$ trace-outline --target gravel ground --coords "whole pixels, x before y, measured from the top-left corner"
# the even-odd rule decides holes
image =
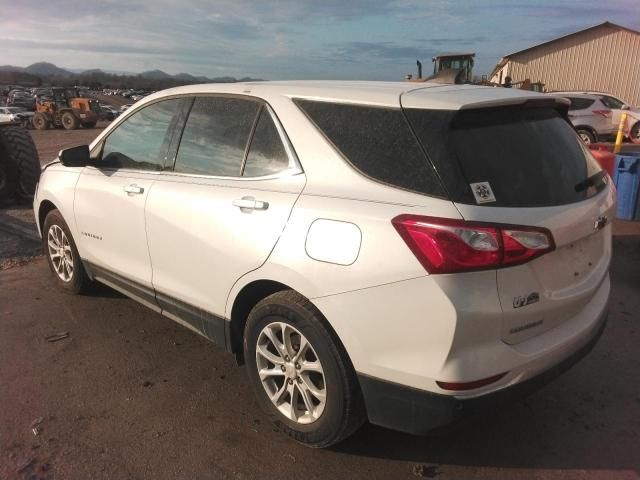
[[[0,274],[0,479],[175,479],[179,478],[260,479],[306,478],[395,479],[423,477],[444,480],[595,479],[640,480],[640,349],[640,294],[640,225],[626,224],[623,235],[615,237],[609,324],[594,351],[561,377],[526,400],[488,414],[450,435],[428,438],[414,437],[367,425],[353,437],[331,449],[320,452],[297,445],[275,429],[258,410],[243,369],[235,366],[231,357],[192,332],[105,287],[88,296],[69,296],[54,288],[44,258]],[[68,337],[50,343],[46,337],[68,331]]]

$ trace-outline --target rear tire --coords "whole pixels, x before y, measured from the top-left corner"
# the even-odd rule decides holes
[[[578,128],[576,131],[582,140],[585,144],[589,145],[596,142],[596,137],[592,131],[582,128]]]
[[[76,130],[79,126],[79,121],[77,117],[71,112],[68,111],[62,114],[61,120],[63,127],[68,130]]]
[[[22,199],[29,199],[33,197],[38,182],[40,177],[41,169],[37,150],[29,131],[20,126],[6,126],[0,128],[0,143],[6,157],[5,164],[6,177],[13,185],[9,185],[15,194]]]
[[[86,123],[82,123],[83,128],[89,128],[87,129],[95,128],[96,124],[96,122],[84,122]]]
[[[55,283],[66,292],[77,294],[87,291],[92,282],[87,275],[83,265],[74,240],[68,227],[60,212],[55,208],[48,213],[43,224],[42,233],[43,251],[53,275]]]
[[[323,448],[339,442],[353,433],[364,423],[366,416],[363,399],[355,372],[342,345],[333,331],[326,327],[324,317],[311,302],[296,292],[288,290],[275,293],[259,302],[249,314],[244,334],[244,353],[248,376],[261,407],[276,425],[295,440],[310,447]]]

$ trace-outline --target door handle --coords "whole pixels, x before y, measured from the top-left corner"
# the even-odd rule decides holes
[[[249,196],[245,196],[240,199],[233,200],[233,205],[243,210],[265,210],[269,208],[269,203],[257,200],[253,197]]]
[[[144,188],[139,186],[135,184],[134,184],[129,185],[124,187],[124,191],[129,194],[140,194],[144,193]]]

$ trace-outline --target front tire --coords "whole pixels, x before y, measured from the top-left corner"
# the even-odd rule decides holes
[[[248,375],[260,406],[276,425],[296,441],[311,447],[324,448],[339,442],[357,430],[366,418],[362,397],[356,375],[344,349],[334,333],[326,327],[322,315],[312,303],[294,291],[288,290],[276,293],[262,300],[252,309],[246,324],[244,340],[244,352]]]
[[[47,261],[55,279],[56,284],[64,290],[70,293],[77,294],[85,292],[88,288],[91,282],[86,273],[73,238],[67,225],[60,212],[55,209],[48,213],[45,219],[42,231],[43,248]]]
[[[35,129],[40,130],[46,130],[49,128],[50,124],[49,120],[46,116],[46,115],[40,112],[37,112],[34,116],[32,120],[32,123]]]

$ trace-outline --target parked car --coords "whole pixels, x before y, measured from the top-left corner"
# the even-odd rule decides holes
[[[568,99],[571,103],[569,107],[568,117],[579,135],[586,144],[592,144],[615,134],[618,129],[614,129],[612,121],[612,110],[605,105],[599,97],[587,94],[573,93],[553,92],[552,95],[561,96]]]
[[[590,350],[604,328],[610,291],[611,229],[616,191],[566,119],[567,100],[531,92],[463,85],[357,82],[261,82],[186,86],[163,91],[145,98],[103,131],[92,144],[68,149],[44,169],[33,207],[54,282],[67,292],[81,292],[93,281],[102,282],[221,345],[244,364],[260,405],[282,430],[301,443],[323,448],[347,437],[365,421],[415,434],[427,433],[485,405],[523,394],[562,372]]]
[[[120,114],[120,110],[119,110],[114,107],[110,105],[100,103],[100,108],[102,112],[102,117],[107,120],[110,121],[114,120]]]
[[[30,94],[25,91],[12,91],[9,95],[7,99],[7,106],[20,107],[24,108],[31,111],[35,110],[35,100]]]
[[[640,143],[640,107],[630,105],[615,96],[606,93],[586,91],[587,92],[554,92],[554,95],[573,96],[579,94],[585,98],[593,99],[597,105],[601,105],[612,113],[608,116],[613,134],[617,133],[621,117],[623,111],[627,112],[627,119],[624,133],[627,138],[635,143]]]
[[[0,107],[0,122],[18,122],[24,126],[29,127],[31,123],[34,113],[20,107]]]

